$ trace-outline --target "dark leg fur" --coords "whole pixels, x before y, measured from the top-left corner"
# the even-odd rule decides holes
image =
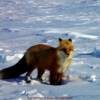
[[[36,68],[34,67],[27,67],[31,69],[28,69],[28,70],[26,74],[26,80],[25,78],[26,83],[30,83],[32,79],[31,72],[32,74],[32,71]]]
[[[48,80],[50,80],[50,84],[53,85],[61,85],[62,84],[62,80],[63,74],[62,73],[54,72],[52,73],[51,71],[50,75],[50,79]]]
[[[40,68],[38,68],[38,72],[37,79],[40,81],[42,81],[42,76],[45,70]]]
[[[26,83],[30,83],[32,79],[31,75],[32,71],[36,68],[34,67],[32,68],[31,66],[31,69],[29,69],[26,75],[26,80],[25,78]],[[40,68],[38,68],[38,71],[37,80],[42,81],[42,76],[45,70]],[[30,67],[29,66],[29,68],[30,68]]]

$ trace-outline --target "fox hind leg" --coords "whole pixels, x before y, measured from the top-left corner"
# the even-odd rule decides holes
[[[40,81],[42,81],[42,76],[45,71],[44,69],[40,68],[38,68],[38,72],[37,79]]]
[[[32,79],[31,73],[32,73],[35,68],[34,67],[29,69],[28,70],[26,74],[26,78],[25,79],[26,83],[30,83]]]

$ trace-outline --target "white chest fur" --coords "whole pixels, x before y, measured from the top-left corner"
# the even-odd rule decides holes
[[[71,54],[67,56],[64,52],[60,51],[59,53],[58,51],[58,55],[59,59],[58,64],[61,66],[58,68],[58,72],[62,73],[63,71],[63,73],[67,70],[68,70],[69,67],[72,61],[73,56],[73,52],[69,53]]]

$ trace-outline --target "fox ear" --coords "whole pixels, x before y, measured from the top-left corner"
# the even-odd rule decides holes
[[[71,42],[72,42],[72,39],[71,38],[67,39]]]
[[[61,40],[63,39],[59,38],[59,42],[63,41]]]

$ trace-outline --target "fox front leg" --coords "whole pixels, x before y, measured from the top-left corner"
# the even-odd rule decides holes
[[[54,72],[52,73],[51,71],[49,79],[51,85],[61,85],[62,83],[62,81],[63,73]]]

